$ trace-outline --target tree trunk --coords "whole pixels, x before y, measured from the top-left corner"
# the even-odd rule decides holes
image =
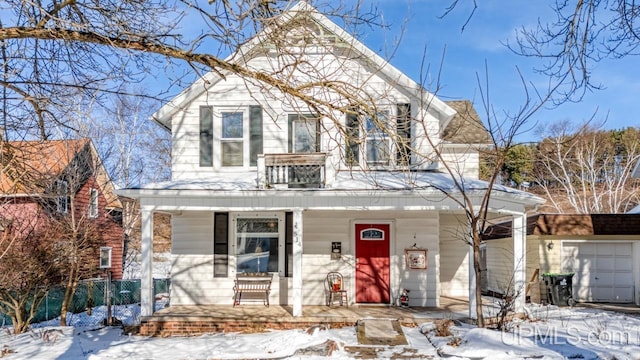
[[[481,271],[480,258],[480,235],[474,227],[473,230],[473,252],[475,284],[475,293],[476,307],[477,323],[478,327],[483,328],[485,327],[483,312],[482,301]]]
[[[21,334],[26,332],[29,324],[27,320],[26,301],[17,301],[19,302],[14,302],[15,308],[11,317],[14,328],[14,334]]]
[[[60,322],[60,326],[67,326],[67,313],[73,300],[73,297],[75,293],[78,283],[76,274],[77,272],[76,270],[72,270],[69,277],[65,290],[61,307]]]
[[[25,322],[21,316],[13,315],[15,316],[11,316],[12,321],[14,329],[13,333],[16,335],[21,334],[26,332],[28,328],[28,324],[26,321]]]

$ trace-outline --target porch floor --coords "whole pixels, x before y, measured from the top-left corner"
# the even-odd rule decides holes
[[[403,307],[380,305],[325,306],[303,306],[303,315],[299,317],[292,316],[292,306],[272,305],[268,307],[261,304],[240,305],[235,307],[231,305],[210,305],[170,306],[155,312],[152,316],[141,318],[141,335],[191,335],[209,332],[232,331],[248,332],[269,329],[282,329],[303,328],[319,325],[334,327],[355,326],[360,319],[388,319],[399,320],[404,326],[413,326],[434,319],[458,319],[462,320],[468,318],[468,299],[445,297],[441,297],[440,307]]]

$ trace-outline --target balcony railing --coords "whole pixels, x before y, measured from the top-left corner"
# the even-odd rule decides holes
[[[258,164],[258,172],[260,187],[265,188],[284,186],[291,188],[324,188],[326,180],[326,153],[285,153],[283,154],[269,154],[259,155]]]

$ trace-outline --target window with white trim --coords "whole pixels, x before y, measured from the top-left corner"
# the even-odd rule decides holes
[[[99,264],[101,269],[106,269],[111,268],[112,264],[112,248],[110,247],[101,247],[100,250],[100,264]]]
[[[261,106],[257,105],[231,108],[216,108],[215,132],[220,135],[216,137],[216,148],[220,149],[216,162],[217,166],[226,168],[237,167],[257,166],[257,161],[258,155],[263,153],[263,111]]]
[[[320,151],[320,120],[316,115],[308,114],[288,114],[289,128],[289,152],[294,153],[312,153]]]
[[[365,142],[366,162],[368,165],[379,166],[385,166],[390,164],[391,144],[392,143],[389,135],[391,132],[389,119],[390,117],[390,112],[387,110],[378,112],[375,116],[366,115],[364,121],[366,135]]]
[[[285,250],[285,244],[284,237],[285,233],[284,218],[283,214],[244,214],[238,213],[233,216],[233,225],[235,237],[236,272],[241,273],[272,272],[284,274]]]
[[[244,139],[243,112],[222,112],[221,115],[222,122],[221,147],[221,162],[222,166],[244,166]]]
[[[98,191],[99,190],[91,188],[93,189],[90,189],[89,210],[89,217],[94,218],[98,217],[98,202],[99,198],[98,195]]]
[[[412,129],[411,104],[407,103],[399,103],[394,106],[381,106],[375,115],[365,114],[357,107],[349,108],[345,115],[345,162],[347,166],[366,166],[371,168],[397,166],[406,167],[411,164]]]

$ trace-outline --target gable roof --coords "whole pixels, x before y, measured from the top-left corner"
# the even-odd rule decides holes
[[[527,224],[526,235],[549,236],[559,235],[566,236],[616,235],[640,235],[640,214],[537,214],[527,217]],[[487,240],[509,238],[512,236],[512,222],[508,221],[488,227],[482,239]]]
[[[467,100],[459,100],[455,101],[446,101],[446,104],[455,110],[456,114],[443,131],[442,139],[450,143],[459,144],[490,144],[493,142],[490,134],[482,122],[471,101]]]
[[[82,155],[89,156],[93,167],[92,172],[107,201],[107,208],[122,208],[114,188],[93,144],[87,137],[82,139],[38,141],[25,141],[5,142],[0,145],[0,196],[37,196],[43,194],[55,179],[61,176]]]
[[[319,12],[306,1],[301,0],[278,17],[278,25],[281,26],[293,21],[298,16],[305,16],[335,35],[350,46],[360,56],[355,56],[372,62],[380,69],[380,73],[389,78],[400,87],[410,90],[415,91],[415,95],[422,94],[424,103],[429,104],[429,108],[440,114],[440,122],[441,128],[445,128],[456,112],[443,101],[438,98],[392,65],[386,60],[366,46],[324,15]],[[152,115],[152,119],[167,129],[171,130],[171,117],[177,112],[223,78],[224,74],[214,71],[210,71],[184,90]],[[270,33],[277,31],[278,27],[267,27],[246,43],[238,48],[236,52],[225,59],[226,62],[234,63],[247,62],[253,49],[262,44]]]
[[[0,162],[1,166],[0,189],[1,194],[25,194],[42,192],[43,183],[36,181],[35,177],[42,178],[53,178],[58,176],[67,168],[71,161],[88,143],[87,139],[79,140],[30,141],[5,142],[0,149]]]

